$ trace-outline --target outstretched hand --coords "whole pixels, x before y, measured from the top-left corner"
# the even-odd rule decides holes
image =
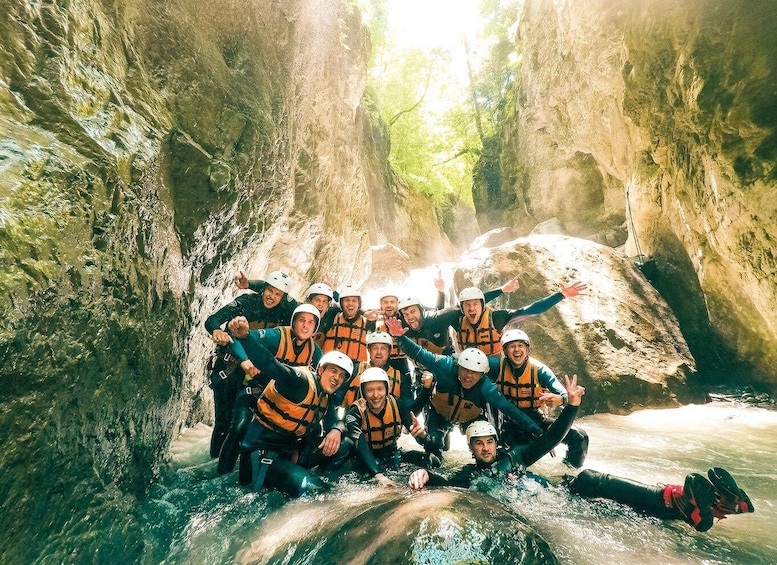
[[[515,277],[500,287],[500,290],[504,293],[509,293],[514,291],[519,288],[518,274]]]
[[[425,430],[413,412],[410,412],[412,423],[409,432],[413,438],[418,438],[418,437],[422,438],[426,436],[426,432]]]
[[[233,279],[234,284],[239,288],[244,290],[249,288],[249,282],[245,274],[240,270],[239,274],[234,276]]]
[[[426,469],[419,469],[410,474],[408,481],[410,487],[415,490],[419,490],[423,489],[426,484],[429,480],[429,475]]]
[[[582,399],[582,397],[585,393],[585,388],[577,385],[577,375],[575,374],[571,379],[567,376],[565,376],[565,385],[568,395],[568,404],[574,406],[580,406]]]
[[[388,333],[393,337],[400,337],[404,335],[410,329],[403,326],[401,322],[395,317],[385,319],[385,324],[388,330]]]
[[[581,281],[574,281],[571,285],[565,286],[562,282],[560,285],[560,291],[565,298],[572,298],[582,294],[586,294],[587,289],[587,285]]]

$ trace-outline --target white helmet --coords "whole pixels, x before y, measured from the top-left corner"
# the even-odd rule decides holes
[[[359,380],[360,386],[370,382],[385,382],[388,388],[389,378],[387,374],[383,369],[376,367],[369,367],[359,375]]]
[[[482,420],[478,420],[469,425],[466,430],[466,438],[468,443],[470,443],[473,437],[484,437],[493,436],[497,439],[497,432],[493,425],[486,421]]]
[[[368,334],[367,339],[367,345],[368,347],[373,344],[385,344],[392,348],[393,344],[393,339],[391,335],[385,332],[379,331]]]
[[[399,295],[395,289],[388,288],[390,289],[384,289],[380,296],[379,295],[379,300],[383,300],[381,299],[388,297],[393,297],[399,299]]]
[[[339,297],[340,299],[348,297],[357,297],[361,302],[361,293],[354,287],[350,286],[346,286],[344,289],[339,292]]]
[[[480,300],[485,307],[485,297],[483,292],[479,289],[475,287],[468,287],[461,290],[458,296],[458,300],[459,308],[462,309],[463,307],[462,305],[464,301],[469,300]]]
[[[306,295],[307,300],[312,296],[317,295],[322,295],[327,296],[330,300],[333,299],[334,294],[332,288],[328,285],[324,283],[313,283],[308,289]]]
[[[489,362],[485,353],[477,348],[467,348],[458,356],[458,365],[466,369],[481,373],[485,373],[489,371]]]
[[[291,319],[291,324],[293,325],[295,319],[298,314],[303,313],[308,313],[314,315],[316,319],[316,327],[314,331],[317,331],[320,323],[320,313],[317,308],[312,305],[307,303],[303,303],[296,307],[292,314]]]
[[[524,343],[528,346],[530,345],[530,341],[529,337],[523,330],[517,329],[509,329],[503,333],[500,340],[503,347],[504,346],[515,341],[520,341]]]
[[[415,297],[399,297],[398,300],[397,309],[401,311],[403,309],[415,305],[422,309],[421,304],[419,300]]]
[[[329,351],[322,356],[317,366],[318,368],[322,368],[326,365],[334,365],[342,369],[346,372],[346,378],[353,374],[353,361],[340,351]]]
[[[266,283],[280,290],[285,293],[289,293],[291,286],[291,279],[289,275],[281,271],[272,271],[266,278]]]

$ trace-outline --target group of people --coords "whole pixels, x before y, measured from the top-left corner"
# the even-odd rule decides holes
[[[585,390],[574,377],[562,384],[548,367],[530,355],[531,341],[518,324],[586,291],[585,283],[561,284],[559,291],[521,309],[491,309],[488,302],[519,287],[517,278],[488,293],[472,286],[459,291],[457,306],[445,308],[444,282],[437,278],[438,304],[430,309],[406,291],[385,291],[376,309],[364,309],[360,292],[350,286],[335,292],[327,280],[309,286],[303,303],[290,297],[291,277],[277,270],[262,280],[249,281],[241,272],[234,284],[248,291],[210,316],[204,325],[218,347],[210,370],[215,410],[211,449],[219,474],[231,473],[239,460],[239,482],[255,489],[274,488],[294,496],[329,488],[321,475],[337,473],[354,466],[385,485],[393,482],[385,473],[404,461],[417,467],[407,482],[414,490],[436,485],[464,486],[481,473],[513,479],[563,441],[567,446],[565,461],[571,468],[582,468],[588,448],[588,435],[572,426]],[[570,490],[583,496],[611,498],[657,517],[682,519],[701,531],[711,528],[715,516],[754,511],[751,501],[725,470],[715,467],[707,475],[689,474],[682,485],[651,486],[585,469],[567,482]],[[450,446],[450,431],[458,425],[476,462],[447,477],[436,473]],[[401,450],[397,442],[405,430],[423,450]],[[548,410],[564,406],[557,419]]]

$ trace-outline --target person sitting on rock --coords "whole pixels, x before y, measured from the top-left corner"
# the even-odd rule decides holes
[[[392,483],[383,473],[387,468],[396,467],[402,459],[413,461],[410,452],[402,452],[397,445],[403,426],[422,445],[427,441],[427,434],[415,415],[416,411],[421,409],[429,397],[423,397],[416,401],[396,397],[389,393],[390,380],[388,375],[381,367],[369,367],[360,376],[360,396],[350,407],[345,417],[346,431],[346,438],[355,448],[359,460],[368,473],[382,484]],[[432,376],[428,373],[427,384],[431,387]]]
[[[567,393],[553,372],[545,365],[530,355],[530,338],[524,331],[517,329],[510,329],[501,334],[502,352],[499,357],[489,357],[490,370],[488,376],[503,395],[542,428],[547,429],[554,420],[540,412],[543,407],[553,408],[567,403]],[[572,428],[562,441],[567,447],[565,462],[575,467],[582,467],[586,456],[589,442],[588,435],[581,429]],[[508,419],[501,418],[499,414],[494,414],[504,445],[511,446],[526,442],[532,439],[525,431]]]
[[[254,292],[241,295],[209,316],[205,322],[205,328],[212,337],[217,346],[211,365],[210,386],[213,391],[214,403],[214,425],[211,438],[210,449],[210,457],[218,457],[221,447],[229,429],[235,399],[242,385],[243,373],[239,367],[239,362],[229,351],[228,346],[232,339],[225,327],[230,320],[240,316],[246,319],[251,329],[266,328],[290,324],[291,315],[298,303],[288,295],[291,284],[290,276],[280,271],[274,271],[267,276],[265,281],[253,281]],[[242,289],[249,289],[249,282],[241,271],[234,279],[236,285]]]
[[[329,400],[353,371],[353,362],[341,352],[331,351],[322,356],[315,370],[308,367],[291,367],[278,361],[270,351],[260,344],[256,344],[253,361],[266,385],[257,403],[256,412],[241,443],[239,482],[243,485],[251,485],[255,491],[266,485],[294,496],[326,489],[327,484],[296,462],[306,454],[316,456],[320,459],[343,460],[350,454],[341,440],[345,430],[345,425],[330,417],[334,406]],[[330,428],[327,421],[336,423]]]
[[[481,350],[489,356],[501,353],[502,347],[500,339],[503,329],[508,323],[513,324],[530,317],[544,313],[565,298],[572,298],[586,292],[587,286],[578,280],[567,286],[561,283],[560,291],[527,306],[517,309],[492,309],[486,305],[486,297],[480,289],[473,287],[463,288],[458,296],[460,314],[455,322],[451,324],[455,331],[459,349],[475,347]],[[518,288],[517,279],[513,279],[514,287],[509,287],[513,290]]]
[[[234,404],[229,431],[220,451],[217,469],[219,474],[224,474],[232,471],[238,458],[240,442],[256,409],[257,399],[266,385],[264,377],[259,378],[259,372],[253,361],[258,355],[261,359],[260,345],[272,352],[277,360],[291,366],[316,366],[323,354],[313,339],[319,320],[319,313],[317,308],[310,304],[301,304],[294,311],[290,326],[284,326],[259,330],[249,330],[245,317],[237,317],[229,323],[229,329],[234,339],[230,344],[231,352],[238,361],[245,377]]]
[[[471,421],[484,418],[483,411],[487,403],[511,419],[519,426],[524,426],[530,434],[539,435],[543,432],[539,426],[503,396],[489,379],[484,377],[489,370],[488,358],[482,351],[472,348],[463,351],[457,358],[434,354],[422,348],[404,335],[408,331],[397,319],[393,318],[386,321],[390,334],[396,338],[399,345],[413,361],[427,368],[434,376],[435,381],[426,414],[426,429],[429,439],[424,446],[429,455],[430,464],[438,464],[442,457],[442,451],[449,448],[449,433],[454,425],[458,424],[463,430]]]

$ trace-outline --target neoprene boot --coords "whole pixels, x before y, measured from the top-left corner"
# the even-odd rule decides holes
[[[587,433],[583,430],[571,428],[563,440],[563,442],[567,447],[567,451],[564,460],[564,462],[575,468],[579,468],[583,466],[587,453],[589,441]]]

